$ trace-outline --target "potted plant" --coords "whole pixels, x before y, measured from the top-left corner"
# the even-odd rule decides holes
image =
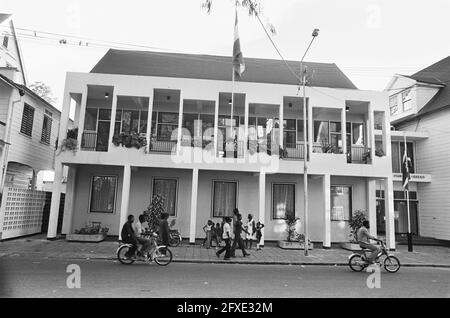
[[[119,134],[115,134],[113,137],[112,142],[115,146],[120,146],[128,148],[134,148],[139,149],[146,146],[146,137],[142,136],[139,134],[135,132],[123,132]]]
[[[143,212],[146,222],[148,223],[149,229],[151,232],[155,232],[159,230],[159,222],[161,215],[161,213],[165,212],[164,205],[164,198],[160,195],[154,195],[150,204],[147,209]]]
[[[282,240],[278,241],[278,246],[283,249],[305,249],[305,240],[304,235],[296,233],[296,225],[300,219],[296,217],[294,211],[287,211],[285,221],[286,225],[286,229],[287,235],[286,240]],[[309,240],[308,245],[308,249],[312,249],[313,247],[311,242]]]
[[[69,150],[75,153],[78,147],[78,143],[77,139],[78,135],[78,128],[72,128],[74,129],[69,129],[67,132],[66,138],[61,142],[61,145],[60,150],[58,154],[62,152],[63,151]]]
[[[357,240],[357,233],[358,229],[362,226],[364,221],[367,220],[366,213],[364,210],[356,210],[352,215],[352,217],[349,223],[350,228],[349,241],[348,243],[344,243],[342,244],[342,248],[349,250],[360,250],[359,244]]]
[[[109,227],[101,227],[101,222],[92,222],[92,225],[87,225],[84,227],[75,230],[74,233],[69,234],[66,236],[66,240],[69,241],[95,242],[103,241],[106,237],[109,230]]]
[[[363,153],[362,157],[363,161],[367,164],[370,160],[370,149],[368,149]]]
[[[384,151],[380,148],[377,148],[375,152],[375,155],[379,157],[381,157],[385,156],[385,155]]]
[[[286,158],[288,156],[288,152],[286,146],[280,146],[279,149],[279,158],[282,159]]]

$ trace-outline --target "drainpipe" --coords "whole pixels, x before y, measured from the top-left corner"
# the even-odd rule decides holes
[[[5,180],[7,169],[8,158],[8,154],[10,142],[11,129],[12,123],[12,116],[15,104],[21,102],[23,98],[21,97],[25,95],[25,93],[23,89],[18,89],[20,97],[20,98],[16,100],[11,103],[11,108],[9,109],[7,121],[6,126],[6,136],[5,141],[6,139],[4,154],[3,153],[2,165],[3,169],[2,172],[2,176],[0,188],[0,193],[3,194],[3,192]]]

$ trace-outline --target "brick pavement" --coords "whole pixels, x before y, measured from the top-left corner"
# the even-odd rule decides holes
[[[183,242],[182,246],[171,248],[175,262],[222,263],[265,264],[308,265],[346,265],[348,257],[352,252],[339,248],[328,249],[316,248],[310,251],[308,256],[304,256],[304,250],[286,250],[273,246],[266,246],[260,252],[253,249],[249,250],[251,255],[243,258],[241,250],[236,250],[236,257],[227,262],[223,260],[223,253],[220,259],[215,256],[216,248],[207,249],[199,245],[193,245]],[[0,242],[0,257],[10,257],[31,256],[39,258],[89,259],[114,259],[118,243],[114,241],[105,241],[98,243],[74,242],[68,242],[62,239],[51,241],[46,240],[44,235],[36,235],[31,237],[17,239]],[[407,245],[397,245],[396,252],[391,252],[400,259],[402,265],[409,266],[435,266],[450,267],[450,248],[439,246],[414,246],[414,252],[407,252]]]

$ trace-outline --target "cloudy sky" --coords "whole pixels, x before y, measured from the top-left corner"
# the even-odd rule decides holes
[[[121,1],[91,0],[42,0],[38,1],[18,0],[0,0],[0,11],[13,14],[25,61],[29,82],[42,81],[51,86],[59,102],[62,98],[66,71],[88,72],[107,50],[107,46],[135,49],[220,55],[231,55],[233,39],[234,9],[233,0],[215,0],[212,13],[208,15],[201,7],[203,0],[140,1],[136,0]],[[411,74],[445,57],[450,55],[450,42],[447,37],[450,30],[450,0],[421,1],[391,0],[263,0],[264,15],[263,21],[273,23],[277,32],[273,39],[286,59],[300,60],[311,38],[313,28],[320,28],[320,34],[309,51],[306,61],[336,63],[360,89],[383,90],[393,73]],[[239,13],[239,29],[244,57],[279,58],[258,21],[241,9]],[[65,38],[66,44],[58,43]],[[135,46],[124,46],[125,42]]]

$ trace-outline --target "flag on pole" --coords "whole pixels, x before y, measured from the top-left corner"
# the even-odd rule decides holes
[[[406,138],[405,136],[404,148],[404,152],[402,162],[402,185],[404,189],[408,190],[409,188],[410,174],[411,160],[408,156],[407,153],[407,149]]]
[[[245,66],[242,53],[240,47],[240,42],[238,30],[238,21],[237,10],[236,8],[235,15],[235,23],[234,34],[233,55],[233,70],[234,78],[235,78],[239,80],[245,69]]]

